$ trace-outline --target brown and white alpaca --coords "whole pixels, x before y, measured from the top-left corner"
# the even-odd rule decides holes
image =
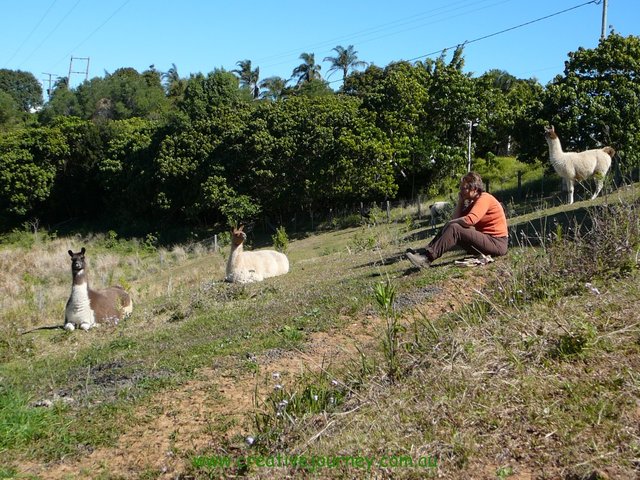
[[[64,329],[72,332],[77,327],[85,331],[102,322],[109,321],[115,323],[131,314],[133,306],[131,297],[120,285],[97,291],[89,287],[86,269],[85,249],[83,246],[80,252],[75,253],[70,250],[68,252],[71,258],[72,284],[71,294],[66,305]]]
[[[560,176],[565,180],[567,186],[568,196],[568,204],[573,204],[574,185],[576,181],[582,181],[594,175],[596,183],[596,190],[591,199],[595,199],[603,188],[604,179],[611,165],[612,158],[616,151],[611,147],[607,146],[600,149],[593,149],[580,152],[563,152],[561,144],[553,126],[545,127],[545,137],[548,144],[550,161],[556,172]]]
[[[246,239],[246,235],[243,231],[243,226],[231,230],[231,252],[227,264],[225,281],[236,283],[248,283],[261,281],[266,278],[286,274],[289,270],[289,262],[287,257],[283,253],[273,250],[243,251],[243,244]]]

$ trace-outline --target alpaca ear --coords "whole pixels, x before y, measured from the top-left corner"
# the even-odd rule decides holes
[[[239,226],[238,231],[243,231],[244,227],[244,225],[240,225],[240,228]]]
[[[82,247],[81,250],[80,254],[81,253],[83,255],[84,255],[86,251],[85,247]]]
[[[68,254],[71,256],[73,256],[73,254],[72,250],[68,250]]]

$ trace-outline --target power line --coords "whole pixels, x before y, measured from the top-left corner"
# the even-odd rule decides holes
[[[470,40],[448,47],[439,49],[429,53],[407,60],[407,62],[412,62],[455,48],[477,42],[499,35],[542,21],[568,12],[590,4],[599,4],[602,0],[592,0],[539,18],[489,34]],[[342,80],[341,78],[327,83],[331,84]]]
[[[579,5],[550,14],[506,29],[463,42],[456,45],[437,50],[408,60],[410,62],[412,62],[450,49],[484,40],[532,24],[582,7],[591,4],[596,4],[600,3],[600,0],[591,0]]]
[[[9,64],[34,33],[46,17],[57,1],[58,0],[54,0],[49,7],[42,16],[35,26],[20,45],[14,52],[10,58],[5,62],[5,67]]]
[[[73,11],[82,0],[78,0],[67,12],[63,17],[49,33],[45,37],[37,47],[22,61],[21,65],[29,59],[34,53],[40,49],[40,48],[46,41],[59,27]]]
[[[86,37],[79,43],[67,54],[59,60],[53,65],[55,67],[64,60],[76,50],[89,40],[89,39],[103,27],[121,10],[132,0],[125,0],[118,8],[111,13],[107,18]]]
[[[344,42],[355,43],[354,38],[359,45],[407,31],[469,14],[484,9],[507,3],[514,0],[483,0],[470,2],[466,0],[450,3],[445,7],[435,8],[422,13],[403,18],[384,24],[362,30],[346,36],[336,38],[313,45],[271,56],[255,59],[256,64],[270,59],[287,58],[292,54],[331,46],[336,42]],[[288,63],[288,59],[280,62],[266,64],[267,67]],[[481,5],[491,1],[494,3],[487,5]],[[404,28],[412,24],[412,28]],[[386,29],[392,31],[384,33]],[[364,37],[366,40],[357,40]],[[397,30],[402,27],[402,30]],[[375,36],[371,35],[382,34]]]

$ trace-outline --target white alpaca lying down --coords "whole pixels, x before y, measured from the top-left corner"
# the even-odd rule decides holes
[[[225,281],[239,283],[248,283],[261,281],[266,278],[284,274],[289,271],[289,262],[287,257],[283,253],[272,250],[243,251],[243,244],[246,239],[246,234],[242,231],[244,226],[240,226],[240,228],[232,230],[231,253],[227,265]]]
[[[548,144],[550,161],[556,172],[560,176],[566,181],[568,193],[568,204],[573,204],[574,185],[575,181],[582,181],[594,175],[596,183],[596,190],[591,199],[595,199],[603,188],[604,178],[610,167],[612,159],[616,151],[613,148],[608,146],[600,149],[593,149],[580,152],[563,152],[561,144],[553,126],[545,127],[545,137]]]

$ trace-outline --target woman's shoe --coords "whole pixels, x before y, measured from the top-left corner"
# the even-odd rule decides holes
[[[407,252],[406,255],[408,260],[416,267],[421,269],[430,267],[430,261],[427,256],[417,253]]]

